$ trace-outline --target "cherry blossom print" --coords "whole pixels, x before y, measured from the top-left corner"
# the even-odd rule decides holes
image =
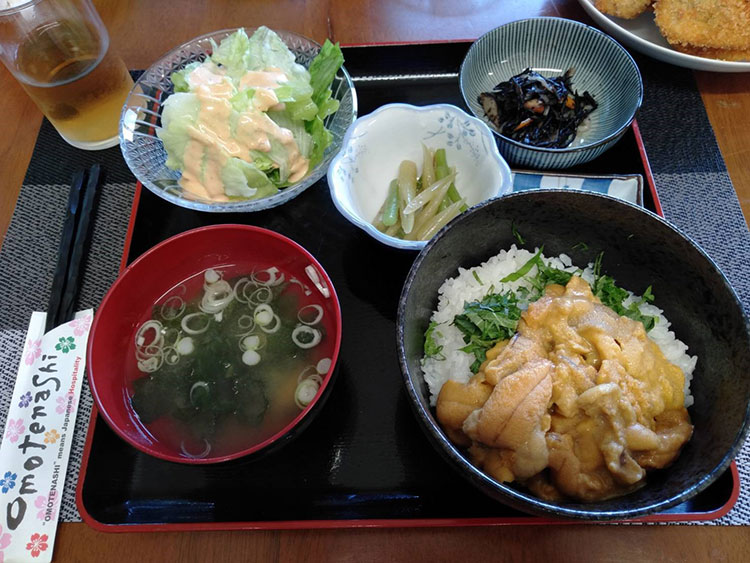
[[[17,442],[20,436],[25,432],[26,428],[23,422],[23,419],[19,418],[20,419],[8,419],[6,426],[5,439],[7,439],[12,443]]]
[[[38,520],[44,521],[47,516],[49,510],[49,516],[53,521],[56,517],[59,506],[60,495],[53,491],[50,494],[49,498],[43,495],[37,496],[34,505],[38,509],[37,516]],[[47,506],[50,504],[51,502],[51,506]]]
[[[58,342],[55,346],[56,350],[66,354],[76,349],[75,339],[72,337],[60,337]]]
[[[47,504],[47,498],[43,495],[39,495],[36,499],[34,505],[39,510],[36,517],[40,520],[44,520],[46,512]]]
[[[0,489],[2,493],[6,493],[15,487],[15,483],[17,478],[17,474],[7,471],[2,479],[0,479]]]
[[[49,444],[53,444],[57,442],[57,441],[60,437],[60,435],[56,429],[52,429],[44,434],[44,443]]]
[[[32,396],[30,392],[27,392],[22,395],[21,396],[18,405],[21,408],[25,408],[29,406],[32,400]]]
[[[30,542],[27,543],[26,549],[31,552],[32,557],[38,557],[42,551],[46,551],[48,547],[47,540],[48,542],[48,538],[47,534],[43,534],[35,533],[30,538]]]
[[[66,410],[69,415],[75,408],[75,397],[73,393],[68,393],[62,396],[58,396],[56,401],[57,403],[56,411],[58,414],[62,414],[66,412]]]
[[[0,524],[0,563],[4,563],[4,554],[3,550],[8,547],[11,543],[12,537],[10,533],[3,533],[3,529]]]
[[[73,334],[76,336],[80,336],[84,335],[91,325],[92,319],[92,315],[87,315],[73,320],[70,324],[73,329]]]
[[[24,361],[26,365],[33,365],[37,358],[39,358],[41,354],[41,339],[37,339],[35,340],[29,339],[27,345],[28,350],[25,356]]]

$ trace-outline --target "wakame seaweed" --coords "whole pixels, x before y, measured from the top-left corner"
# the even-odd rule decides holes
[[[278,387],[277,374],[294,373],[307,352],[299,349],[293,342],[292,333],[297,323],[297,315],[300,305],[298,296],[287,291],[289,283],[283,283],[269,289],[271,295],[268,302],[272,303],[279,320],[279,327],[271,333],[255,332],[263,338],[262,357],[272,358],[272,365],[262,362],[256,366],[243,363],[243,350],[237,343],[244,336],[239,319],[252,313],[247,304],[234,299],[216,315],[204,315],[210,319],[211,329],[191,336],[195,346],[192,352],[182,355],[173,363],[163,361],[153,373],[144,373],[134,381],[131,403],[141,422],[149,424],[163,417],[170,417],[179,422],[189,439],[213,444],[219,432],[228,425],[248,428],[260,426],[268,409],[272,386]],[[164,337],[173,340],[185,334],[180,319],[189,314],[200,313],[200,296],[185,304],[179,315],[170,310],[159,304],[153,308],[151,318],[160,320]]]
[[[569,69],[561,76],[548,78],[528,68],[521,73],[504,82],[498,83],[492,91],[480,94],[477,99],[489,119],[502,135],[524,144],[548,148],[563,148],[568,146],[576,136],[578,126],[599,106],[592,95],[587,91],[580,95],[572,89],[573,68]]]

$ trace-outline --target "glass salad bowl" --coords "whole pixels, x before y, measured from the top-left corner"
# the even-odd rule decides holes
[[[185,208],[211,212],[246,212],[263,210],[280,205],[294,198],[324,176],[331,160],[340,149],[345,132],[357,116],[357,97],[351,77],[342,65],[331,84],[332,97],[340,102],[338,110],[323,121],[333,137],[331,143],[325,150],[322,160],[299,181],[268,196],[256,199],[231,199],[227,201],[215,201],[201,198],[183,189],[179,182],[182,172],[166,167],[167,155],[163,141],[156,135],[162,125],[162,113],[166,99],[175,92],[171,76],[193,62],[202,62],[223,39],[234,33],[238,29],[228,29],[200,36],[174,49],[155,62],[136,82],[122,110],[120,126],[120,145],[125,161],[137,179],[156,195]],[[322,46],[312,40],[291,32],[275,31],[295,56],[296,62],[308,68]],[[256,29],[245,28],[249,37]]]

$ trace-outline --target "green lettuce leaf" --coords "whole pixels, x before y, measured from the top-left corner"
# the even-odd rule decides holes
[[[255,198],[265,197],[278,191],[278,189],[269,179],[267,175],[253,164],[238,158],[230,158],[222,169],[221,175],[226,195],[230,197]]]
[[[174,86],[174,92],[189,92],[189,84],[187,78],[190,73],[203,63],[195,61],[187,65],[181,70],[176,72],[171,75],[171,80]]]
[[[282,112],[269,112],[269,117],[278,125],[291,131],[299,148],[300,152],[304,157],[309,159],[313,150],[313,137],[308,133],[304,122],[299,120],[294,117],[294,110],[287,105],[286,110]]]
[[[310,83],[313,89],[312,100],[319,108],[318,116],[322,119],[338,110],[338,101],[331,98],[332,92],[330,88],[336,74],[343,63],[344,59],[343,54],[338,43],[333,44],[327,38],[320,51],[310,65]]]
[[[183,161],[185,149],[190,139],[189,128],[197,126],[201,100],[191,90],[190,74],[202,64],[218,65],[233,84],[235,92],[230,101],[233,110],[229,118],[231,135],[235,135],[240,115],[249,111],[256,111],[253,106],[254,88],[241,89],[241,79],[249,71],[263,71],[277,68],[286,75],[288,80],[275,89],[276,96],[285,106],[266,112],[267,116],[292,133],[302,155],[309,159],[309,171],[322,161],[325,150],[331,143],[332,135],[324,126],[324,119],[338,109],[338,102],[332,98],[331,87],[332,80],[343,62],[343,56],[339,47],[327,40],[311,64],[310,71],[295,61],[295,56],[276,33],[265,27],[261,27],[250,37],[241,29],[222,40],[220,44],[212,43],[212,54],[204,63],[193,62],[171,76],[176,92],[165,101],[162,119],[163,128],[157,133],[167,152],[167,166],[173,169],[183,170],[186,165]],[[289,185],[290,166],[285,146],[271,136],[269,153],[251,150],[249,154],[230,157],[222,169],[221,176],[226,194],[231,198],[258,198],[267,196]],[[201,158],[205,161],[210,155],[204,151]]]
[[[317,115],[314,120],[306,122],[306,129],[310,135],[312,140],[312,149],[309,158],[309,166],[310,170],[314,169],[323,159],[325,149],[332,143],[332,134],[325,128],[323,120]]]
[[[187,129],[196,123],[200,109],[200,102],[196,95],[188,93],[175,93],[168,98],[169,103],[165,103],[161,118],[163,127],[157,130],[157,135],[162,141],[167,154],[166,166],[171,169],[182,170],[184,166],[183,157],[187,143],[191,140]]]

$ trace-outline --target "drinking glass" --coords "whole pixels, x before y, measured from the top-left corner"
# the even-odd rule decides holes
[[[91,150],[102,149],[118,144],[118,123],[123,104],[133,86],[133,82],[124,63],[109,47],[108,33],[90,0],[1,0],[0,13],[0,59],[14,76],[64,139],[75,147]]]

